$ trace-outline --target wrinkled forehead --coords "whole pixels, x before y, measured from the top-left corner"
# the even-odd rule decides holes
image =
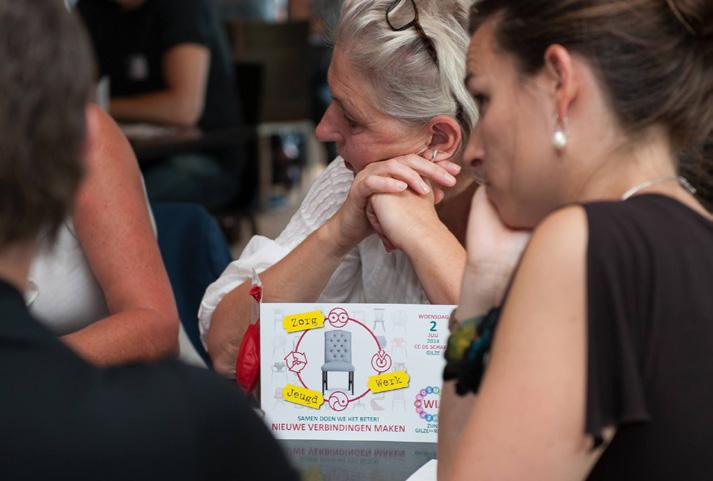
[[[362,82],[358,74],[341,48],[338,47],[334,49],[327,76],[329,86],[333,96],[341,97],[355,91],[363,90],[362,86]]]
[[[482,24],[476,29],[471,38],[467,54],[466,65],[466,70],[467,78],[476,77],[480,77],[487,74],[496,59],[497,52],[495,36],[495,28],[496,24],[494,20],[488,20]]]
[[[328,83],[333,96],[338,97],[341,101],[356,105],[361,109],[367,109],[371,110],[374,106],[374,94],[372,85],[368,78],[353,65],[348,56],[348,50],[337,46],[334,50],[328,73]]]

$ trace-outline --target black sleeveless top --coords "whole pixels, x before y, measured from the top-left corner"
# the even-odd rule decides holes
[[[713,223],[674,199],[656,194],[646,194],[621,202],[598,202],[585,205],[589,227],[589,238],[587,256],[588,346],[586,432],[596,439],[607,426],[617,426],[617,433],[587,480],[645,480],[713,480]]]

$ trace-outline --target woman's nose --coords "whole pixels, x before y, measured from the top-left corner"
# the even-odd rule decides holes
[[[484,156],[484,148],[480,133],[480,129],[476,126],[472,131],[468,143],[464,152],[464,163],[467,165],[472,165],[478,161],[482,161]]]
[[[318,140],[322,142],[340,142],[341,137],[334,121],[335,113],[335,107],[333,103],[331,103],[323,115],[322,118],[316,128],[315,133]]]

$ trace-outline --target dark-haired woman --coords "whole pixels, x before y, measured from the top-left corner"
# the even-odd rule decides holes
[[[483,0],[474,6],[467,83],[481,110],[465,159],[480,171],[486,186],[474,198],[468,241],[468,265],[447,355],[446,381],[440,417],[439,480],[713,480],[713,309],[713,217],[698,202],[689,183],[679,176],[678,158],[704,144],[713,129],[713,2],[700,0]],[[534,231],[521,256],[525,235],[517,230]]]

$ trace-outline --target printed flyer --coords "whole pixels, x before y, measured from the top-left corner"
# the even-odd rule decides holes
[[[386,304],[275,304],[263,303],[260,310],[261,360],[261,406],[266,416],[266,421],[276,438],[289,439],[424,442],[436,442],[443,357],[448,334],[448,317],[455,306]]]

